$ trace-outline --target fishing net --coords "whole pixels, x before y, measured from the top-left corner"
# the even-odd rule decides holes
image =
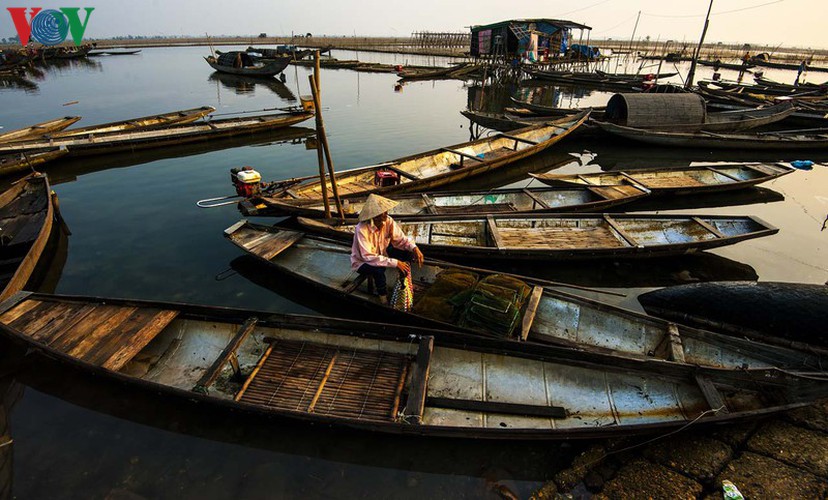
[[[391,296],[390,305],[395,309],[407,312],[411,310],[414,296],[411,274],[410,270],[404,273],[400,272],[400,276],[396,283]]]
[[[445,322],[455,323],[466,301],[458,301],[454,299],[459,295],[470,290],[478,280],[478,276],[470,272],[455,270],[447,270],[441,272],[435,277],[435,281],[417,301],[413,308],[413,312],[432,319]]]
[[[462,327],[477,330],[484,330],[506,338],[511,335],[520,319],[523,306],[531,291],[530,287],[520,280],[509,276],[499,275],[492,275],[485,278],[475,285],[474,289],[470,291],[462,314],[459,319],[458,325]]]

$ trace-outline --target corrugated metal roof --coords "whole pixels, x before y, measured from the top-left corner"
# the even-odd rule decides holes
[[[478,31],[484,29],[491,29],[499,27],[507,26],[514,23],[526,24],[533,23],[538,23],[542,22],[550,24],[560,28],[571,29],[586,29],[591,30],[591,27],[570,21],[565,20],[561,20],[541,18],[536,18],[534,19],[519,19],[503,21],[486,25],[481,25],[471,26],[471,31]]]

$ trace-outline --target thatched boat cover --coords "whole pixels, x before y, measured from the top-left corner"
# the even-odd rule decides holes
[[[606,107],[605,120],[615,124],[631,127],[642,128],[675,124],[685,125],[702,124],[706,121],[706,108],[704,100],[700,95],[693,93],[620,93],[611,97]]]
[[[252,57],[245,52],[233,51],[218,54],[217,64],[230,67],[244,67],[253,66],[255,63]],[[236,65],[237,58],[240,58],[241,66]]]

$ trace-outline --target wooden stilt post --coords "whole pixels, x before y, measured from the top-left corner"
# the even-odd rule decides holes
[[[317,49],[315,52],[315,64],[314,73],[311,78],[311,87],[314,100],[315,116],[317,139],[318,143],[316,147],[319,172],[321,196],[323,200],[325,217],[329,218],[331,217],[329,201],[327,191],[327,184],[325,176],[325,166],[324,153],[322,147],[322,140],[320,130],[322,126],[321,111],[318,106],[316,97],[319,93],[320,53]],[[335,182],[332,178],[331,182]]]
[[[314,103],[316,111],[317,134],[324,149],[325,156],[331,181],[331,186],[336,206],[337,211],[341,220],[344,221],[344,214],[339,196],[337,183],[336,183],[334,166],[324,127],[324,123],[321,114],[321,104],[317,85],[313,75],[309,75],[310,84],[313,92]]]

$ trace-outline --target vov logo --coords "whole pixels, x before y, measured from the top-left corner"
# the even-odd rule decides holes
[[[86,13],[85,20],[81,22],[79,14],[80,8],[76,7],[69,8],[65,7],[55,10],[51,9],[43,10],[39,7],[28,8],[24,7],[9,7],[8,10],[14,23],[21,45],[25,46],[29,43],[30,39],[48,46],[52,46],[62,43],[70,33],[75,46],[80,46],[89,20],[90,15],[94,8],[84,8]],[[26,13],[29,9],[28,20]]]

